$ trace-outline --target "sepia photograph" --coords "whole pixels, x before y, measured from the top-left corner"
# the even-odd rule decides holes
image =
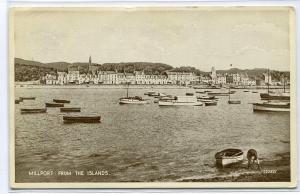
[[[10,180],[12,188],[191,188],[249,187],[270,188],[281,187],[288,188],[296,186],[296,110],[295,10],[289,6],[267,7],[200,7],[147,7],[84,7],[78,8],[62,7],[50,8],[16,7],[10,9],[9,25],[10,95]]]

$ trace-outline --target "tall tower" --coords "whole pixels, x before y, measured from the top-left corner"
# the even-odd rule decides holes
[[[89,59],[88,70],[88,74],[90,71],[90,67],[92,63],[92,60],[90,55]]]
[[[212,79],[216,79],[217,76],[216,73],[215,67],[213,66],[211,71],[211,75]]]

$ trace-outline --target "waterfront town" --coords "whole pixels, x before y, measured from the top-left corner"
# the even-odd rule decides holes
[[[107,85],[118,85],[122,84],[143,85],[181,85],[183,86],[200,84],[221,86],[230,84],[236,86],[264,86],[268,84],[275,86],[281,86],[285,84],[289,85],[289,81],[283,77],[278,80],[273,79],[267,72],[263,73],[263,78],[254,78],[247,75],[247,73],[218,73],[214,66],[211,68],[211,72],[207,74],[197,75],[193,72],[179,72],[170,70],[158,75],[151,74],[147,74],[143,71],[126,72],[124,71],[121,72],[117,70],[113,71],[104,71],[92,69],[89,67],[92,65],[90,57],[87,72],[81,72],[78,66],[69,66],[67,71],[57,71],[53,73],[48,73],[39,79],[39,84],[54,85],[80,85],[84,84]]]

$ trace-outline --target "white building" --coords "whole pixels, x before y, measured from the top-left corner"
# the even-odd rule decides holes
[[[57,76],[58,84],[63,85],[68,83],[67,77],[67,73],[65,72],[57,72]]]

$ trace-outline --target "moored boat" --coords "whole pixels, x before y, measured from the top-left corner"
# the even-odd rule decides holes
[[[204,100],[212,100],[219,99],[214,96],[200,96],[198,97],[197,98],[197,99]]]
[[[53,102],[58,103],[70,103],[70,100],[54,99],[53,98]]]
[[[48,107],[64,107],[64,104],[62,103],[45,103],[45,106]]]
[[[136,96],[134,97],[128,97],[120,98],[119,100],[119,104],[148,104],[149,102],[149,101],[142,98],[143,97]]]
[[[205,106],[216,106],[217,105],[217,101],[211,101],[207,102],[204,102]]]
[[[193,96],[195,94],[191,92],[187,92],[186,95],[187,96]]]
[[[196,96],[175,96],[174,99],[160,99],[159,102],[159,106],[202,106],[203,104],[202,102],[198,102]]]
[[[290,99],[290,94],[288,93],[282,93],[274,94],[262,93],[260,94],[261,100],[282,100],[289,101]]]
[[[35,100],[37,98],[35,97],[22,97],[18,98],[22,101],[25,100]]]
[[[144,95],[148,95],[149,96],[151,94],[157,93],[154,91],[147,91],[149,92],[145,92]]]
[[[66,107],[64,108],[60,108],[60,112],[81,112],[81,108],[73,107]]]
[[[229,93],[228,91],[229,95],[228,104],[241,104],[241,101],[239,100],[233,100],[231,99],[231,95],[233,91],[231,91],[231,86],[229,86]]]
[[[280,103],[272,102],[264,102],[262,103],[253,103],[253,111],[257,111],[272,112],[289,112],[290,110],[290,103],[278,102]]]
[[[208,92],[207,94],[210,96],[229,96],[229,93],[227,92]]]
[[[101,117],[99,116],[63,116],[63,122],[66,123],[100,123]]]
[[[228,100],[228,104],[241,104],[241,101],[239,100]]]
[[[219,167],[220,166],[224,167],[231,164],[235,164],[243,161],[244,157],[243,156],[243,151],[239,149],[227,149],[220,151],[215,154],[216,163]]]
[[[127,83],[127,93],[126,97],[124,97],[119,99],[119,103],[120,105],[125,104],[145,104],[149,103],[149,101],[142,98],[143,97],[138,96],[130,97],[128,94],[129,87],[129,83]],[[147,95],[150,95],[148,96],[152,95],[152,93]]]
[[[46,113],[47,109],[45,108],[38,109],[28,108],[22,108],[21,110],[20,108],[21,114],[25,114],[28,113],[26,114],[41,113]]]

